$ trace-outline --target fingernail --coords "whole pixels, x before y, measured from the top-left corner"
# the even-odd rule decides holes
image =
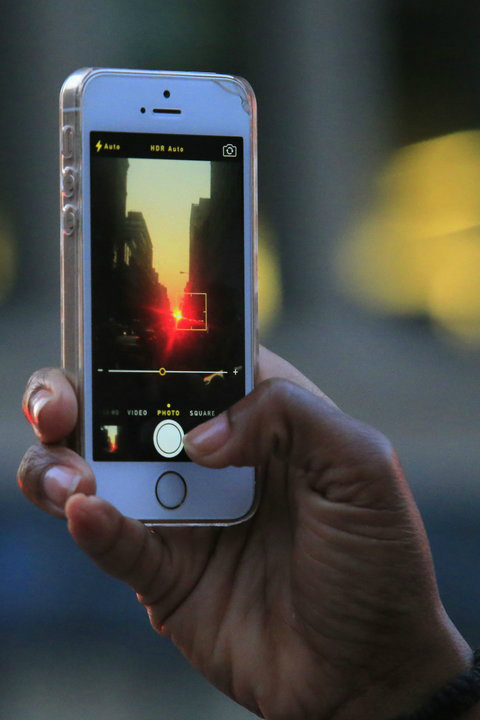
[[[223,413],[218,416],[195,428],[188,433],[184,438],[184,445],[187,451],[191,450],[196,453],[208,455],[216,451],[228,440],[231,433],[227,415]]]
[[[78,486],[82,476],[73,469],[66,466],[52,466],[46,472],[43,479],[43,485],[45,494],[48,499],[59,508],[63,508],[66,501],[75,491]]]
[[[29,409],[31,422],[38,424],[39,419],[39,415],[41,411],[49,401],[52,397],[52,393],[46,389],[39,389],[33,396],[29,403]]]

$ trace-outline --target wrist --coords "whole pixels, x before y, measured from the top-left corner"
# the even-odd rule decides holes
[[[389,668],[381,677],[374,679],[365,687],[359,688],[357,692],[330,720],[369,720],[373,717],[377,720],[393,720],[403,714],[413,713],[429,702],[434,695],[457,676],[472,669],[473,652],[466,642],[447,617],[442,608],[443,617],[439,630],[421,645],[416,641],[416,648],[406,657],[402,652],[398,652],[398,662],[391,660],[385,663]],[[461,716],[463,720],[480,720],[480,704]],[[389,651],[390,659],[395,654]]]
[[[413,713],[397,716],[396,720],[456,720],[460,718],[472,720],[479,717],[480,687],[480,650],[477,649],[473,655],[473,661],[469,669],[457,675],[432,696],[426,704]]]

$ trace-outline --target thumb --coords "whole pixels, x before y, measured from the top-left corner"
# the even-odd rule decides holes
[[[284,455],[287,444],[287,435],[296,434],[295,430],[301,421],[301,411],[292,400],[302,389],[294,383],[276,378],[271,378],[262,382],[248,395],[220,415],[190,431],[184,438],[185,448],[192,460],[208,467],[219,468],[230,465],[243,466],[256,466],[265,462],[272,453]]]
[[[225,412],[191,431],[184,438],[185,448],[192,460],[207,467],[218,468],[229,466],[264,466],[274,458],[297,472],[297,477],[328,500],[377,507],[398,506],[399,494],[405,489],[395,454],[388,440],[378,431],[353,419],[328,401],[289,381],[281,379],[270,379],[261,383],[248,395]]]

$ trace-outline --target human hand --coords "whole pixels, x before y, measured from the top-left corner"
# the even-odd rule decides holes
[[[257,466],[263,490],[258,513],[248,522],[229,528],[167,527],[148,530],[140,522],[121,516],[109,503],[95,496],[95,479],[85,461],[60,443],[76,424],[76,399],[70,384],[59,370],[38,371],[29,381],[24,400],[26,412],[42,444],[29,449],[19,469],[19,485],[30,500],[52,514],[66,517],[72,537],[104,570],[130,584],[147,609],[152,624],[161,634],[169,635],[191,661],[215,685],[250,710],[271,720],[383,720],[418,707],[430,694],[468,665],[471,651],[447,618],[439,599],[423,526],[389,442],[379,433],[344,414],[292,366],[262,348],[258,387],[231,409],[187,434],[184,445],[194,461],[213,468],[235,465]]]

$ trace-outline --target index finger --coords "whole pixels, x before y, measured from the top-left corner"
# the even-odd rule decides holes
[[[59,442],[71,433],[75,426],[77,419],[78,407],[75,392],[71,384],[65,375],[60,369],[47,367],[36,371],[28,380],[23,399],[22,405],[25,416],[32,425],[34,431],[41,442],[49,444]]]

